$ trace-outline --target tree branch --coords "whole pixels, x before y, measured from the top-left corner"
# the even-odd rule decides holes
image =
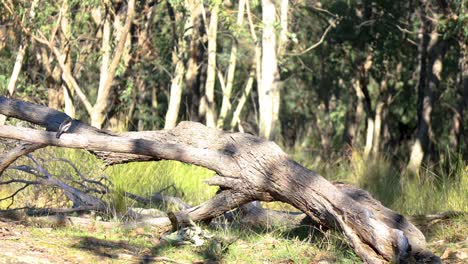
[[[70,71],[70,70],[65,64],[65,57],[54,45],[54,44],[44,38],[35,36],[33,34],[33,38],[40,43],[48,47],[52,51],[56,58],[59,63],[59,66],[62,71],[62,79],[66,82],[67,86],[73,89],[77,93],[78,97],[85,107],[86,111],[90,114],[92,113],[93,107],[87,97]]]
[[[325,38],[332,28],[335,28],[336,26],[339,22],[340,21],[339,18],[334,19],[330,20],[329,24],[322,35],[319,41],[308,48],[300,52],[294,53],[287,53],[284,55],[293,56],[299,56],[303,55],[308,52],[316,48],[322,44],[325,39]]]
[[[193,164],[208,168],[216,171],[224,175],[231,175],[233,171],[238,169],[238,166],[232,158],[219,151],[197,148],[175,143],[158,143],[154,141],[143,139],[133,139],[118,137],[95,135],[87,135],[63,134],[59,139],[55,138],[55,133],[26,128],[22,128],[4,125],[0,127],[0,137],[15,139],[54,146],[74,148],[79,148],[88,150],[105,151],[136,154],[153,156],[161,159],[176,160]],[[220,161],[215,163],[212,160]]]
[[[124,27],[120,33],[120,37],[113,56],[111,61],[107,70],[107,77],[103,86],[98,92],[98,96],[95,107],[99,112],[105,109],[107,105],[107,98],[110,92],[116,71],[123,53],[125,44],[135,13],[135,0],[129,0],[127,7],[127,15]]]
[[[38,149],[45,147],[47,145],[41,144],[37,144],[26,142],[21,142],[20,144],[3,155],[0,159],[0,176],[1,176],[5,169],[20,157],[24,155],[28,154]]]

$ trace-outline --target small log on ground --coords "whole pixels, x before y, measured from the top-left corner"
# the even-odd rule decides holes
[[[209,184],[220,186],[223,191],[210,200],[201,205],[175,214],[177,224],[183,223],[186,215],[195,220],[209,219],[254,200],[267,201],[280,201],[291,204],[321,225],[341,230],[358,255],[367,263],[406,262],[410,260],[413,248],[418,248],[425,243],[416,243],[405,234],[410,233],[414,227],[401,216],[396,214],[382,216],[369,204],[358,202],[352,195],[341,190],[316,173],[303,167],[291,159],[275,144],[251,135],[239,133],[229,133],[208,128],[198,123],[182,122],[176,128],[169,130],[125,133],[115,136],[93,131],[92,135],[75,130],[62,135],[60,139],[55,139],[55,133],[23,128],[17,128],[9,126],[0,126],[0,137],[16,139],[41,144],[98,151],[125,153],[132,154],[132,160],[145,159],[163,159],[176,160],[202,166],[214,171],[218,174],[209,180]],[[28,111],[8,107],[20,103],[0,96],[0,114],[23,119],[54,129],[47,121],[46,116],[58,116],[57,111],[41,107],[44,114],[38,118],[33,104],[28,104]],[[93,129],[85,128],[88,133]],[[58,118],[53,122],[61,122]]]
[[[152,202],[157,201],[164,204],[172,204],[178,207],[180,209],[178,210],[183,210],[191,208],[191,206],[180,199],[181,198],[165,195],[158,192],[155,193],[148,198],[139,196],[132,193],[126,192],[123,195],[130,198],[145,205],[147,205],[151,203]]]

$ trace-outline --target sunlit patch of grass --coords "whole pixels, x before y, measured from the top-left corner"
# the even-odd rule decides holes
[[[175,161],[143,162],[117,165],[104,169],[103,163],[93,155],[86,151],[80,150],[50,147],[36,151],[32,154],[52,176],[68,182],[79,181],[80,177],[71,166],[57,159],[66,159],[73,163],[81,174],[90,179],[100,179],[104,176],[110,181],[102,181],[110,187],[110,193],[103,198],[119,211],[125,211],[128,206],[136,206],[134,201],[125,197],[124,192],[130,192],[145,197],[149,197],[155,192],[161,192],[165,194],[179,197],[189,204],[196,205],[212,197],[218,188],[205,185],[202,180],[212,176],[214,172],[203,168]],[[34,187],[29,187],[16,197],[15,207],[27,206],[64,207],[67,200],[60,191],[56,195],[57,188],[46,191],[45,187],[38,188]],[[35,179],[30,175],[16,170],[6,170],[4,177],[9,178]],[[29,159],[22,157],[13,165],[33,165]],[[0,189],[2,197],[9,195],[13,189],[9,186]],[[0,206],[6,207],[11,201],[3,201]],[[32,200],[36,203],[31,202],[31,197],[36,197]]]
[[[300,233],[292,233],[286,230],[281,229],[264,231],[236,226],[231,226],[227,228],[219,228],[210,231],[215,237],[209,240],[206,244],[200,247],[167,245],[155,248],[154,254],[161,255],[177,260],[194,261],[206,260],[227,263],[316,263],[321,260],[325,260],[329,262],[352,263],[360,263],[359,259],[345,243],[342,236],[335,232],[328,231],[324,234],[318,236],[309,230],[304,230]]]
[[[156,192],[163,192],[164,194],[176,196],[180,198],[189,204],[196,205],[212,197],[218,188],[207,186],[202,180],[213,176],[214,172],[203,168],[174,161],[160,161],[158,162],[143,162],[119,165],[114,166],[106,169],[105,172],[113,184],[114,196],[114,201],[119,207],[124,206],[128,206],[132,201],[124,197],[123,193],[126,191],[145,197],[149,197]]]

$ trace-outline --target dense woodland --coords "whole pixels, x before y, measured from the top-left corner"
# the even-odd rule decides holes
[[[244,1],[197,0],[177,1],[73,1],[14,1],[2,0],[0,22],[0,91],[4,95],[46,105],[63,111],[74,118],[86,121],[98,128],[104,127],[114,131],[153,130],[173,127],[181,120],[197,121],[220,129],[246,132],[271,139],[289,148],[299,149],[326,159],[335,155],[345,155],[351,149],[362,150],[365,156],[386,155],[416,173],[419,169],[446,157],[448,152],[462,155],[466,159],[468,154],[465,110],[468,98],[467,38],[468,31],[465,1],[294,1]]]

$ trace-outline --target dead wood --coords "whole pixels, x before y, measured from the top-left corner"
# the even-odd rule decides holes
[[[125,196],[145,205],[148,205],[155,201],[165,204],[172,204],[178,207],[180,211],[181,210],[183,210],[193,207],[181,200],[180,198],[166,195],[162,194],[158,192],[154,193],[148,198],[139,196],[132,193],[126,192],[124,192],[124,196]]]
[[[1,156],[0,161],[0,176],[1,176],[5,169],[9,166],[20,157],[24,155],[28,154],[36,150],[44,147],[48,145],[40,144],[36,144],[28,142],[21,142],[15,147],[10,150],[6,153]]]
[[[422,224],[426,224],[434,221],[441,220],[449,219],[457,217],[462,216],[467,213],[462,212],[452,211],[448,211],[436,214],[420,215],[410,216],[409,219],[414,222],[418,224],[420,223]]]
[[[9,181],[0,182],[1,185],[12,183],[25,183],[25,186],[32,185],[38,185],[55,186],[63,190],[66,197],[73,202],[73,207],[76,208],[83,207],[88,208],[92,208],[95,210],[102,211],[107,208],[106,204],[100,199],[85,192],[90,190],[81,190],[70,185],[62,181],[57,179],[51,175],[49,171],[42,167],[36,159],[35,160],[31,154],[26,156],[36,164],[34,168],[30,166],[26,165],[17,166],[12,168],[30,174],[36,177],[36,181],[27,181],[20,179],[13,179]],[[82,187],[86,187],[83,184]]]
[[[182,122],[175,128],[170,130],[123,133],[119,135],[109,135],[81,123],[73,130],[56,139],[55,133],[31,129],[0,126],[0,137],[17,139],[42,144],[73,148],[81,148],[93,151],[115,152],[132,154],[131,159],[125,159],[125,155],[113,156],[109,164],[136,160],[161,159],[177,160],[205,167],[216,172],[216,176],[208,180],[208,184],[220,186],[222,191],[210,200],[198,206],[175,213],[172,218],[174,227],[184,225],[189,218],[195,221],[210,219],[254,200],[267,201],[280,201],[291,204],[303,212],[314,221],[324,226],[341,230],[358,255],[367,263],[406,262],[424,245],[424,238],[416,228],[402,216],[384,207],[365,192],[356,188],[342,188],[335,186],[316,173],[303,167],[289,158],[276,144],[251,135],[239,133],[228,133],[208,128],[198,123]],[[0,114],[12,116],[44,126],[54,131],[66,117],[62,113],[43,107],[37,110],[35,105],[0,97]],[[27,104],[26,110],[11,106]],[[53,121],[48,120],[48,116],[54,117]],[[101,156],[105,161],[107,156]]]

